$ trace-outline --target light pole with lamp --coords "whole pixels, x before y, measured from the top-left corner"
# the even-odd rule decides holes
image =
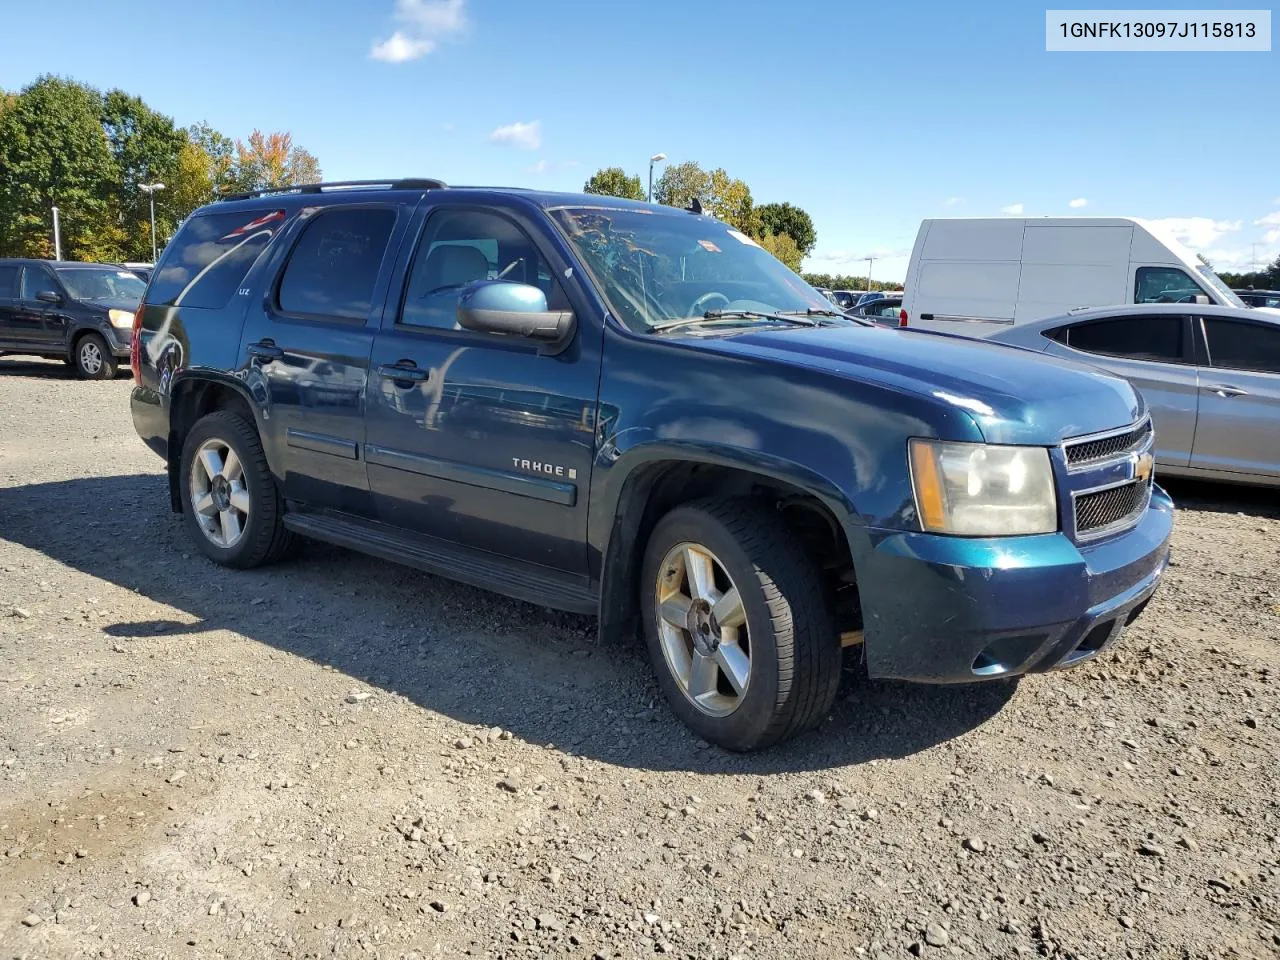
[[[653,195],[653,169],[655,163],[664,161],[667,158],[665,153],[660,152],[650,157],[649,167],[648,202],[652,203]]]
[[[864,258],[868,263],[867,286],[867,291],[871,293],[871,278],[872,266],[876,258],[873,256],[869,256]]]
[[[165,189],[164,183],[153,183],[151,184],[140,184],[139,189],[148,194],[150,201],[150,215],[151,235],[153,251],[152,263],[154,265],[158,257],[155,216],[155,192]]]

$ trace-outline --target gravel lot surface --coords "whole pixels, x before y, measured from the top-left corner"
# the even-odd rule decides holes
[[[169,507],[161,463],[136,440],[127,410],[128,382],[77,383],[58,364],[0,359],[0,957],[798,957],[1274,957],[1280,954],[1280,500],[1275,493],[1179,484],[1175,564],[1156,599],[1116,652],[1076,671],[962,689],[870,684],[850,669],[837,708],[819,731],[757,757],[737,757],[699,743],[668,715],[641,650],[596,648],[593,621],[546,611],[336,549],[312,544],[297,561],[243,574],[216,568],[198,556]]]

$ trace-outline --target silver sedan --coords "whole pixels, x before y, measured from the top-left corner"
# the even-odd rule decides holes
[[[1021,322],[992,336],[991,340],[1088,363],[1127,378],[1146,398],[1154,422],[1157,465],[1166,474],[1265,485],[1280,485],[1280,315],[1256,310],[1189,304],[1144,304],[1080,310],[1036,321]]]

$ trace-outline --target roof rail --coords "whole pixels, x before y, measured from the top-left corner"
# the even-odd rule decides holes
[[[447,184],[438,179],[420,178],[402,178],[400,179],[359,180],[301,184],[279,187],[266,188],[252,191],[232,193],[221,195],[217,199],[221,201],[239,200],[265,196],[288,194],[316,194],[331,190],[366,188],[401,189],[420,189],[425,190],[446,188]]]

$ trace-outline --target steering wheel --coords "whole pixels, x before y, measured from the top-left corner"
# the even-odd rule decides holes
[[[710,303],[717,298],[723,302],[721,307],[727,307],[730,302],[729,297],[718,291],[710,291],[698,297],[691,305],[689,309],[690,316],[701,316],[708,311]]]

